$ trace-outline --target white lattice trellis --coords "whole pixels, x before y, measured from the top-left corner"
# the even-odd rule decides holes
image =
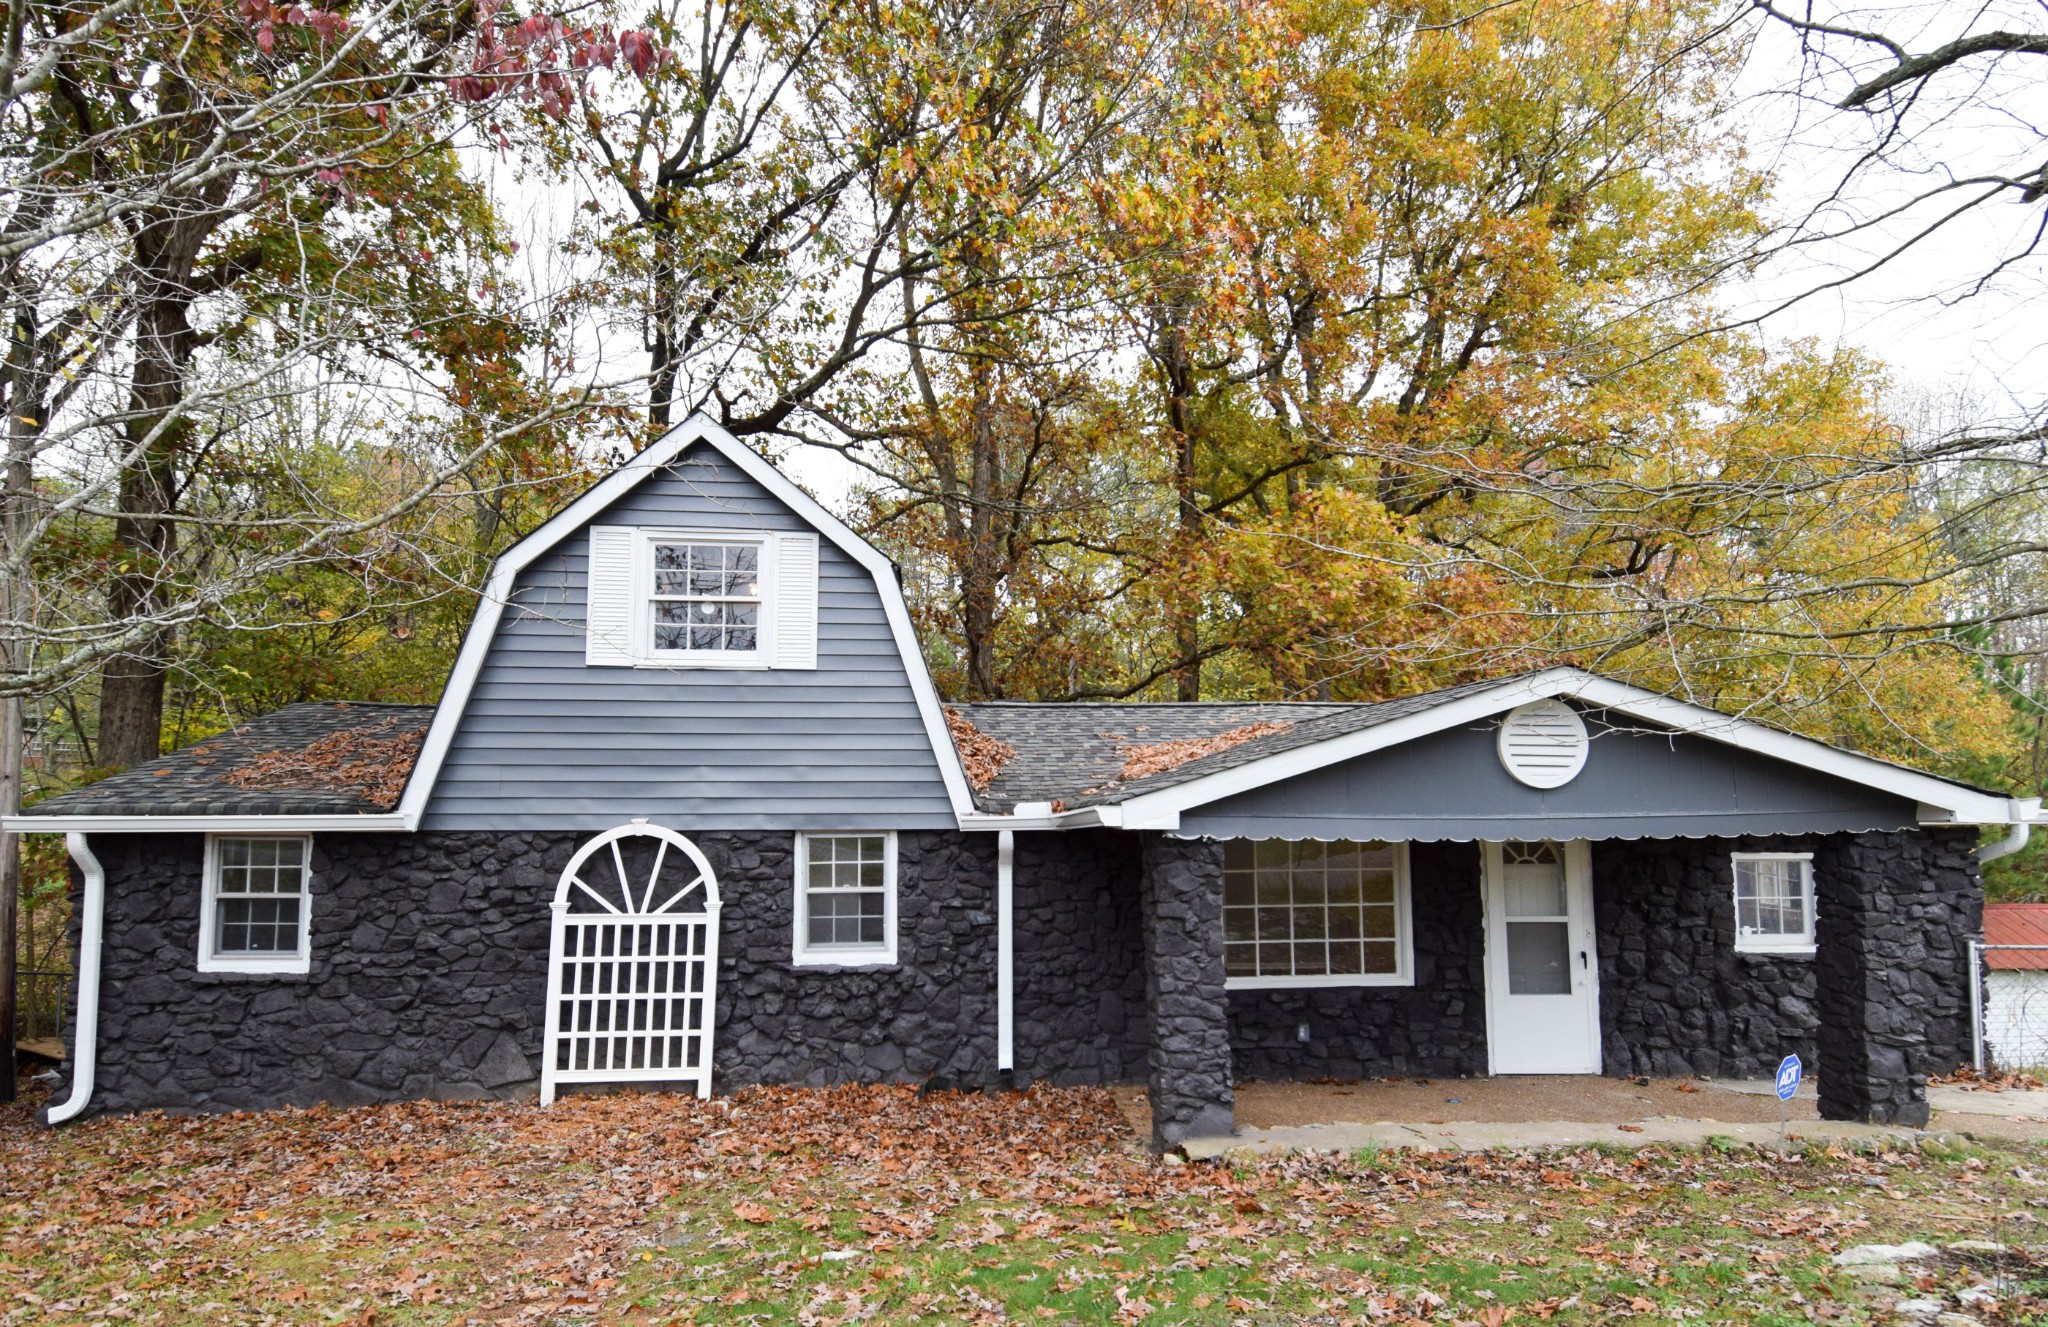
[[[565,870],[554,898],[541,1101],[551,1104],[560,1084],[580,1082],[691,1081],[701,1097],[710,1095],[719,902],[714,873],[704,855],[684,836],[638,821],[600,835],[580,850]]]

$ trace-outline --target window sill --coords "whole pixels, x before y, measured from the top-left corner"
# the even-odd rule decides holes
[[[1813,944],[1772,946],[1746,945],[1738,942],[1735,947],[1736,954],[1748,957],[1811,958],[1817,954],[1817,946]]]
[[[697,656],[669,656],[655,655],[636,659],[634,666],[641,669],[683,670],[767,671],[773,667],[766,657],[753,656],[737,659]]]
[[[1405,974],[1349,974],[1334,976],[1278,977],[1242,977],[1226,978],[1225,991],[1365,988],[1370,987],[1413,987],[1413,976]]]
[[[310,971],[300,968],[267,970],[263,969],[204,967],[198,969],[195,981],[196,985],[218,985],[244,983],[289,984],[302,984],[311,982]]]
[[[202,957],[198,960],[197,969],[201,975],[218,976],[282,977],[310,975],[310,956],[243,960]]]
[[[799,968],[820,969],[884,969],[898,966],[897,956],[893,952],[877,950],[869,951],[854,950],[833,952],[806,952],[793,955],[792,965]]]

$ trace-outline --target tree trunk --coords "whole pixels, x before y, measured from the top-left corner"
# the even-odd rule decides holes
[[[192,274],[199,248],[221,219],[218,213],[204,213],[151,220],[138,234],[135,247],[141,282],[135,341],[136,359],[131,386],[131,416],[123,443],[132,456],[120,479],[114,535],[116,570],[107,587],[110,622],[118,624],[151,618],[169,604],[171,562],[177,546],[177,526],[163,517],[174,510],[178,492],[179,461],[192,421],[174,416],[184,399],[187,374],[198,344],[189,320],[194,297]],[[101,764],[122,769],[157,758],[160,748],[170,633],[160,630],[107,662],[102,671],[98,745]]]
[[[652,277],[653,285],[650,318],[652,326],[648,347],[650,355],[649,421],[657,429],[666,431],[671,422],[674,395],[679,369],[674,322],[677,316],[677,276],[673,255],[674,239],[664,231],[658,233],[654,242],[656,251]]]
[[[996,632],[1002,576],[1002,538],[1007,524],[998,499],[1001,469],[1001,441],[987,363],[978,361],[973,370],[972,414],[969,423],[970,462],[967,540],[962,559],[963,634],[967,653],[968,683],[972,699],[997,699],[1001,689],[996,674]]]
[[[1174,477],[1178,522],[1175,544],[1176,560],[1185,565],[1203,536],[1203,517],[1195,487],[1195,436],[1190,406],[1193,373],[1185,338],[1179,326],[1170,322],[1163,337],[1163,365],[1168,387],[1167,416],[1174,453]],[[1200,634],[1202,596],[1194,586],[1184,587],[1171,610],[1174,651],[1181,662],[1173,671],[1177,701],[1199,702],[1201,685]]]

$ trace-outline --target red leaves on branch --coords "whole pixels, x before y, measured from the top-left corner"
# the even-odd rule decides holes
[[[536,101],[547,114],[560,119],[584,91],[583,75],[592,68],[613,69],[622,54],[634,75],[645,80],[666,54],[647,31],[635,28],[616,35],[606,26],[572,28],[553,14],[535,14],[519,20],[503,14],[504,0],[482,0],[478,7],[476,46],[470,71],[449,79],[450,92],[459,102],[482,103],[515,91],[523,100]]]
[[[338,13],[297,4],[286,6],[272,4],[264,0],[240,0],[239,11],[242,18],[254,26],[257,46],[265,55],[274,54],[278,27],[302,28],[312,31],[322,42],[330,43],[338,39],[349,27],[348,20]]]
[[[1016,755],[1014,747],[982,732],[957,708],[947,706],[944,711],[948,729],[965,768],[968,780],[974,791],[983,792],[991,785],[1006,763]]]
[[[220,780],[238,788],[268,792],[317,789],[356,793],[385,811],[396,807],[426,734],[423,726],[395,732],[400,720],[387,719],[363,727],[329,734],[301,748],[262,753],[243,766],[222,775]]]

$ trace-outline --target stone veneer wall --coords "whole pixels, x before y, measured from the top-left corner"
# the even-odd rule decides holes
[[[1141,916],[1145,939],[1146,1010],[1151,1046],[1147,1093],[1151,1109],[1153,1146],[1164,1149],[1195,1138],[1227,1137],[1233,1130],[1234,1099],[1230,1039],[1224,984],[1223,891],[1223,843],[1211,839],[1183,840],[1149,832],[1142,836]]]
[[[199,836],[95,835],[91,844],[108,872],[96,1111],[225,1109],[438,1096],[515,1095],[536,1081],[549,940],[548,901],[581,833],[430,833],[315,836],[311,973],[303,976],[202,974],[195,970],[203,845]],[[711,833],[694,837],[718,873],[723,899],[715,1064],[718,1087],[765,1081],[980,1079],[993,1075],[994,836],[907,832],[899,835],[899,966],[884,970],[794,968],[791,963],[792,835]]]
[[[1834,836],[1821,842],[1814,861],[1818,902],[1818,1085],[1822,1117],[1918,1127],[1928,1123],[1925,1078],[1969,1062],[1973,1050],[1967,941],[1981,934],[1983,901],[1974,827]]]
[[[1014,860],[1014,1002],[1016,1066],[1019,1082],[1040,1079],[1062,1085],[1137,1082],[1147,1076],[1150,1039],[1146,1027],[1146,989],[1140,905],[1140,848],[1138,836],[1115,829],[1017,833]]]
[[[1387,1075],[1460,1076],[1487,1073],[1483,919],[1478,848],[1470,843],[1418,843],[1410,846],[1411,913],[1414,936],[1414,986],[1232,991],[1228,997],[1233,1058],[1238,1079],[1354,1079]],[[1298,1028],[1307,1023],[1311,1040],[1301,1043]]]
[[[1591,853],[1600,968],[1604,1071],[1610,1075],[1770,1077],[1784,1055],[1796,1053],[1809,1068],[1817,1064],[1816,969],[1814,959],[1736,953],[1732,852],[1813,851],[1819,840],[1784,838],[1619,840],[1595,842]]]

